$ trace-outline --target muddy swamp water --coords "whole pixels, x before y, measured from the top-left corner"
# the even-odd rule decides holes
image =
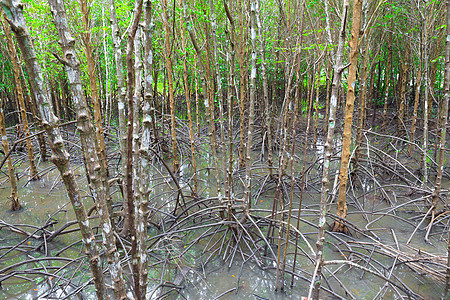
[[[450,91],[450,1],[346,0],[256,0],[242,1],[198,0],[124,1],[72,0],[25,1],[0,0],[0,134],[3,142],[0,157],[0,299],[378,299],[450,299],[450,170],[447,132]]]
[[[316,146],[308,146],[306,154],[305,186],[301,197],[301,186],[296,182],[291,222],[291,235],[286,257],[286,266],[283,290],[276,291],[278,251],[284,252],[288,209],[286,201],[272,214],[278,179],[270,179],[262,148],[255,147],[252,153],[252,196],[251,219],[238,224],[243,231],[236,231],[220,218],[217,199],[217,188],[211,166],[212,162],[203,136],[198,141],[198,197],[192,197],[193,176],[187,160],[182,160],[180,171],[175,177],[186,200],[177,211],[176,202],[180,191],[164,165],[157,159],[152,160],[152,169],[148,235],[149,268],[147,298],[152,299],[298,299],[302,296],[307,296],[314,267],[314,257],[320,196],[320,161],[323,156],[323,140],[319,137]],[[350,261],[361,268],[343,263],[327,266],[323,276],[322,299],[402,299],[439,299],[442,293],[445,274],[447,239],[447,220],[445,212],[441,212],[425,242],[430,220],[423,220],[428,209],[424,201],[425,190],[404,177],[415,168],[411,158],[386,150],[402,147],[401,143],[367,133],[366,151],[387,151],[383,156],[362,167],[373,176],[363,175],[356,177],[349,192],[349,211],[347,219],[351,234],[327,232],[324,251],[325,261]],[[15,163],[22,210],[10,212],[10,188],[6,174],[1,177],[1,205],[0,222],[2,299],[90,299],[95,297],[92,280],[75,217],[59,174],[52,163],[37,160],[40,180],[28,181],[29,166],[25,152],[16,151],[12,156]],[[71,154],[74,171],[87,208],[94,207],[84,169],[77,135],[73,127],[68,126],[63,133],[71,145]],[[112,130],[107,143],[110,178],[117,176],[120,163],[115,135]],[[130,241],[121,237],[119,249],[125,277],[130,283],[132,275],[130,263]],[[338,160],[332,162],[331,198],[327,206],[330,225],[334,217]],[[122,226],[120,187],[113,183],[111,193],[118,227]],[[240,182],[245,174],[236,167],[233,174],[235,198],[241,198],[245,188]],[[101,238],[95,211],[91,209],[91,221],[97,240]],[[384,164],[396,169],[402,180],[376,164]],[[291,187],[290,177],[282,183],[287,196]],[[302,162],[293,168],[295,176],[302,175]],[[302,135],[298,134],[298,153],[303,152]],[[302,200],[300,222],[297,227],[297,218],[300,196]],[[443,180],[443,190],[449,190],[449,181]],[[263,144],[262,138],[255,138],[255,145]],[[270,220],[273,220],[273,232],[269,234]],[[14,130],[8,130],[9,137],[14,137]],[[188,145],[179,149],[188,153]],[[340,144],[335,143],[334,148],[339,150]],[[180,120],[179,127],[187,126]],[[403,165],[407,158],[409,166]]]

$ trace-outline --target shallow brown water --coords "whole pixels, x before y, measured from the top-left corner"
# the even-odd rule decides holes
[[[188,270],[184,283],[186,287],[181,292],[186,299],[212,299],[228,291],[221,299],[297,299],[308,294],[309,283],[300,279],[296,280],[293,287],[289,286],[290,276],[284,292],[275,292],[275,270],[263,271],[250,261],[242,267],[242,259],[237,257],[230,266],[219,257],[215,258],[205,266],[201,264],[209,253],[201,255],[202,245],[193,246],[182,266]],[[58,222],[52,229],[58,228],[63,224],[74,219],[72,208],[67,198],[64,186],[60,183],[55,184],[58,180],[57,170],[53,170],[37,181],[25,185],[25,177],[19,181],[19,194],[23,209],[18,212],[9,212],[8,207],[9,186],[5,182],[0,189],[0,220],[14,225],[27,224],[38,226],[44,223],[51,217]],[[339,279],[355,299],[372,299],[384,285],[384,281],[366,273],[361,280],[362,270],[351,269],[344,272],[339,272]],[[4,281],[0,293],[0,299],[39,299],[51,286],[48,281],[37,278],[30,282],[19,278],[11,278]],[[443,287],[427,277],[419,275],[403,264],[395,268],[393,273],[417,293],[428,299],[438,299]],[[375,232],[384,244],[394,245],[393,231],[400,244],[405,244],[414,228],[392,217],[385,217],[373,226],[380,229]],[[412,241],[412,246],[436,254],[446,253],[446,243],[437,236],[432,236],[430,245],[424,242],[424,231],[418,231]],[[318,193],[309,193],[303,200],[303,219],[317,223],[317,215]],[[78,232],[58,237],[48,245],[47,252],[51,254],[80,239]],[[367,212],[389,210],[387,203],[368,197],[359,200],[361,205]],[[11,254],[0,261],[0,268],[41,255],[35,251],[23,254]],[[4,229],[0,232],[1,246],[14,245],[24,237]],[[360,213],[354,213],[356,207],[351,207],[348,218],[354,224],[363,229],[367,222]],[[270,209],[274,196],[272,191],[262,195],[255,208]],[[168,191],[167,184],[162,180],[155,190],[155,201],[163,202],[167,200],[167,195],[163,193]],[[341,253],[331,244],[326,244],[325,260],[342,259]],[[296,266],[312,274],[314,265],[301,257]],[[82,168],[77,168],[76,173],[81,189],[87,189],[86,182]],[[65,257],[78,258],[82,253],[80,247],[75,247],[64,253]],[[150,278],[149,291],[156,285],[160,275],[158,270],[151,270],[150,275],[156,278]],[[390,287],[383,298],[387,299],[399,298]],[[307,233],[316,229],[302,222],[300,231]],[[329,282],[341,295],[345,294],[335,279]],[[391,259],[379,256],[378,260],[389,267],[393,264]],[[307,240],[315,249],[315,234],[307,234]],[[210,184],[211,190],[204,190],[204,196],[215,193],[214,185]],[[211,182],[211,177],[203,173],[201,179]],[[28,245],[34,246],[40,243],[36,240],[30,240]],[[40,170],[51,166],[51,164],[40,164]],[[88,206],[92,205],[92,201],[86,197],[85,202]],[[84,294],[88,299],[95,296],[88,292]],[[405,219],[411,216],[404,212],[400,212]],[[329,270],[337,270],[340,266],[330,266]],[[185,169],[185,178],[190,177],[189,171]],[[148,297],[158,299],[156,294]],[[313,162],[315,156],[308,157]],[[360,241],[369,241],[361,237]],[[173,207],[165,208],[170,211]],[[32,232],[32,228],[25,229]],[[164,170],[159,171],[165,175]],[[58,209],[59,213],[53,215]],[[331,210],[336,209],[332,205]],[[368,215],[372,219],[376,217]]]

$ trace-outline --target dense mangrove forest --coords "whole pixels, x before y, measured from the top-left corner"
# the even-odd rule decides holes
[[[0,0],[0,132],[2,144],[0,155],[0,299],[450,299],[450,150],[447,136],[450,89],[450,0],[134,0]]]

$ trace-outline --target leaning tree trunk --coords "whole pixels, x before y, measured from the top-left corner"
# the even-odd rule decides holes
[[[345,108],[344,126],[342,144],[341,163],[339,177],[339,194],[337,204],[337,216],[342,219],[345,219],[347,214],[347,207],[346,198],[348,178],[348,171],[350,158],[353,116],[357,71],[357,67],[359,48],[359,41],[361,22],[362,0],[355,0],[353,6],[353,10],[352,33],[350,42],[351,52],[350,50],[349,60],[350,64],[348,78],[348,85],[347,98]],[[343,223],[335,220],[332,231],[348,233],[348,227]]]
[[[36,106],[36,102],[34,98],[35,97],[34,93],[29,91],[28,87],[25,80],[25,76],[21,67],[20,72],[21,76],[21,83],[24,90],[28,105],[31,111],[33,120],[35,122],[37,131],[43,131],[44,129],[42,124],[42,120],[39,118]],[[45,140],[45,134],[40,132],[37,136],[39,147],[40,156],[42,161],[47,161],[47,152]]]
[[[64,57],[61,61],[65,65],[72,95],[73,104],[77,114],[77,122],[82,148],[86,156],[85,165],[91,188],[93,192],[95,202],[102,227],[103,246],[106,253],[115,296],[122,299],[127,297],[126,292],[125,282],[122,276],[122,267],[120,263],[119,254],[116,247],[116,241],[107,203],[109,189],[104,167],[98,155],[99,151],[99,145],[94,130],[89,109],[82,86],[81,77],[80,64],[75,51],[75,41],[72,37],[67,21],[67,16],[63,2],[56,0],[49,0],[54,22],[60,41]]]
[[[332,152],[333,141],[336,118],[336,113],[338,92],[342,73],[344,69],[343,64],[343,58],[345,37],[346,25],[348,16],[349,4],[349,0],[344,0],[341,18],[341,26],[339,35],[338,46],[336,53],[336,57],[334,65],[334,73],[330,103],[330,108],[327,135],[324,147],[323,168],[321,194],[319,216],[318,233],[316,245],[316,255],[315,270],[311,284],[308,298],[319,299],[319,295],[321,280],[322,269],[324,264],[324,259],[323,254],[325,237],[326,215],[327,203],[329,191],[329,171]]]
[[[93,49],[91,39],[90,25],[88,4],[88,0],[80,0],[80,4],[82,16],[83,29],[84,31],[82,36],[85,48],[86,57],[88,66],[88,71],[91,94],[94,112],[94,116],[96,135],[99,147],[98,154],[100,162],[103,166],[102,171],[108,174],[108,171],[106,159],[106,149],[104,137],[100,103],[99,95],[98,94],[97,77],[95,69],[95,64],[93,54]]]
[[[7,38],[8,46],[8,51],[12,62],[15,85],[19,105],[20,113],[23,125],[23,129],[25,134],[28,157],[30,165],[30,180],[37,180],[39,179],[37,167],[36,166],[32,143],[30,138],[28,138],[30,135],[29,127],[24,98],[21,80],[20,77],[20,68],[18,62],[18,58],[11,34],[8,26],[3,26],[5,30],[5,34]],[[20,203],[19,206],[20,209]]]
[[[53,114],[48,96],[44,88],[44,83],[41,69],[38,63],[34,48],[23,14],[23,5],[18,1],[2,0],[1,4],[6,14],[12,29],[16,36],[21,51],[40,112],[43,124],[49,140],[49,144],[52,150],[52,155],[51,159],[58,169],[66,188],[75,213],[80,230],[92,273],[96,294],[98,299],[106,299],[108,298],[103,274],[94,235],[89,223],[76,180],[69,162],[69,155],[64,146],[63,139],[57,125],[57,119]]]

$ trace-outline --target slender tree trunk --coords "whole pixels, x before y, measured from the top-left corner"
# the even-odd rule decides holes
[[[200,97],[198,86],[198,57],[195,63],[195,95],[196,115],[196,123],[197,135],[197,139],[201,138],[200,137],[200,122],[199,103],[199,95]],[[185,10],[186,10],[185,5],[183,5],[184,9]],[[185,23],[188,24],[188,22]]]
[[[35,94],[37,104],[40,110],[44,128],[45,128],[53,154],[51,159],[58,169],[60,173],[66,188],[74,210],[80,230],[94,280],[96,294],[98,299],[108,299],[105,283],[94,235],[91,229],[78,187],[69,160],[69,155],[64,146],[62,137],[56,122],[56,118],[52,112],[48,97],[44,89],[42,72],[37,60],[33,44],[23,16],[23,5],[19,2],[13,2],[9,0],[2,0],[1,4],[6,14],[12,29],[16,36],[23,57],[33,90]]]
[[[24,135],[25,133],[26,143],[27,149],[30,166],[30,180],[37,180],[39,179],[37,167],[36,166],[33,148],[31,141],[28,137],[30,136],[28,121],[25,104],[23,92],[22,85],[20,78],[20,68],[18,63],[18,59],[16,51],[10,31],[9,26],[3,26],[4,28],[8,44],[8,50],[11,60],[13,67],[13,71],[15,84],[15,88],[17,95],[20,111],[20,115],[22,120]],[[20,209],[20,203],[19,206]]]
[[[253,140],[253,135],[255,112],[256,90],[256,67],[257,51],[256,38],[257,28],[256,17],[257,3],[253,1],[250,4],[250,15],[251,23],[250,21],[251,41],[251,63],[250,86],[249,108],[248,127],[248,132],[246,152],[246,164],[245,187],[245,200],[244,204],[246,208],[247,214],[251,206],[251,159]]]
[[[169,9],[167,0],[163,0],[163,20],[165,36],[165,57],[167,73],[168,78],[169,98],[171,118],[171,131],[172,145],[173,165],[173,169],[174,173],[178,172],[180,166],[179,161],[177,145],[175,117],[174,89],[173,78],[173,56],[171,48],[170,40],[171,30],[170,28],[168,11]]]
[[[122,57],[121,42],[116,13],[115,2],[112,0],[109,1],[110,9],[110,19],[115,58],[118,90],[118,108],[119,130],[119,139],[121,158],[121,178],[122,184],[126,185],[126,173],[127,165],[126,167],[127,147],[127,136],[126,117],[125,102],[126,90],[124,82],[123,68]],[[126,236],[128,235],[130,220],[127,215],[128,209],[128,203],[126,200],[124,195],[122,195],[124,200],[122,210],[124,214],[124,223],[122,231],[120,233],[121,236]]]
[[[14,167],[12,161],[11,156],[9,156],[7,160],[8,174],[11,186],[11,193],[10,197],[11,201],[11,211],[16,211],[21,209],[21,205],[18,197],[17,184]],[[5,121],[3,110],[3,99],[0,99],[0,136],[2,140],[2,146],[5,154],[10,152],[8,139],[6,134]],[[6,28],[10,25],[4,25],[5,32],[7,30],[10,30]]]
[[[219,52],[217,38],[217,20],[212,0],[209,0],[210,11],[211,17],[211,23],[213,46],[213,52],[215,68],[215,74],[217,89],[217,96],[219,111],[220,142],[220,147],[223,151],[220,157],[220,161],[222,172],[222,181],[219,175],[219,170],[217,170],[218,187],[218,193],[219,203],[223,203],[225,194],[222,191],[222,186],[225,185],[225,190],[230,190],[227,186],[229,182],[224,179],[227,177],[226,159],[227,155],[226,151],[224,151],[225,147],[225,135],[224,124],[223,101],[222,80],[220,74],[220,69]],[[213,100],[213,112],[215,106]]]
[[[369,55],[369,41],[366,41],[365,43],[364,51],[362,54],[364,63],[361,72],[362,78],[361,82],[361,86],[359,95],[357,129],[355,141],[355,153],[352,159],[353,168],[352,173],[353,176],[357,174],[358,170],[358,166],[361,153],[361,147],[363,136],[363,131],[365,127],[365,117],[367,98],[367,93],[368,83],[367,85],[368,77],[370,72],[368,68],[370,56]]]
[[[291,220],[294,198],[294,188],[296,184],[294,165],[294,156],[290,155],[290,161],[291,183],[288,211],[286,237],[285,239],[286,243],[283,254],[283,261],[281,271],[281,290],[284,290],[284,286],[285,272],[287,260],[288,249],[288,245],[290,237],[290,228]],[[301,35],[298,47],[297,55],[296,77],[297,81],[295,90],[294,113],[291,131],[292,131],[292,138],[291,153],[295,153],[296,138],[297,118],[301,94],[300,96],[300,54],[303,40],[303,36]],[[303,3],[300,10],[300,20],[297,24],[299,32],[303,32],[303,26],[304,12],[305,4]],[[299,210],[297,217],[299,222],[300,215],[301,205],[300,203]],[[308,119],[307,130],[309,130],[309,119]],[[294,276],[292,276],[291,285],[293,282]],[[297,228],[299,227],[299,223],[297,223]],[[308,132],[307,132],[306,137],[307,139]],[[305,166],[303,165],[303,171]],[[299,238],[296,236],[296,240]]]
[[[448,115],[450,92],[450,1],[447,1],[446,5],[447,7],[446,16],[447,26],[446,30],[447,38],[445,42],[445,62],[444,93],[444,97],[442,101],[442,105],[440,111],[440,123],[440,129],[439,144],[437,173],[434,185],[434,190],[432,195],[433,215],[433,220],[436,211],[441,190],[443,172],[444,164],[445,164],[444,159],[446,139],[446,135],[448,122]],[[446,288],[448,289],[449,282],[447,277]],[[447,270],[447,275],[450,276],[450,270]],[[426,147],[423,151],[427,151]],[[450,260],[450,256],[448,259]],[[449,243],[450,246],[450,240]]]
[[[140,295],[145,298],[147,288],[148,268],[148,257],[146,244],[149,207],[149,198],[150,194],[153,189],[152,178],[152,167],[148,160],[150,156],[149,149],[152,144],[152,122],[153,92],[152,86],[153,82],[152,73],[153,75],[153,55],[152,44],[154,25],[152,22],[152,2],[149,0],[145,0],[144,5],[144,25],[143,29],[144,37],[144,91],[143,120],[143,130],[141,138],[141,143],[139,151],[139,176],[140,180],[136,182],[139,186],[138,207],[136,214],[137,256],[140,276],[139,281]]]
[[[284,33],[284,39],[287,53],[293,53],[292,57],[287,57],[285,65],[285,78],[287,79],[284,85],[284,95],[280,118],[282,120],[282,144],[279,164],[278,179],[272,211],[272,219],[276,219],[275,215],[279,203],[280,209],[278,231],[278,245],[276,271],[276,283],[275,290],[281,289],[279,280],[280,274],[283,273],[282,252],[282,247],[287,248],[288,244],[287,240],[283,246],[282,243],[285,227],[284,221],[286,213],[284,197],[287,196],[282,188],[282,179],[285,174],[289,159],[288,158],[293,156],[289,152],[289,142],[293,142],[294,137],[290,136],[292,131],[288,130],[293,110],[293,95],[290,95],[296,69],[295,65],[298,52],[301,48],[301,45],[295,45],[296,48],[294,52],[293,46],[289,40],[289,33]],[[283,5],[279,0],[278,2],[279,12],[286,28],[287,27],[287,23]],[[269,224],[268,234],[270,234],[272,224]]]
[[[198,179],[197,181],[197,168],[195,152],[195,146],[194,137],[192,116],[191,103],[191,94],[189,86],[188,70],[187,63],[187,59],[188,55],[186,49],[186,39],[183,18],[180,22],[181,40],[181,50],[184,53],[183,58],[183,70],[184,88],[187,106],[188,113],[189,131],[190,144],[192,165],[193,179],[194,183],[192,193],[197,196]],[[186,7],[184,7],[184,15],[186,19],[187,14]]]
[[[324,146],[323,171],[322,179],[321,196],[319,216],[319,228],[316,245],[316,256],[315,269],[309,292],[308,298],[319,299],[319,295],[322,270],[324,263],[323,251],[324,251],[325,232],[327,203],[329,191],[329,171],[332,152],[333,141],[336,118],[337,99],[343,68],[343,58],[345,37],[346,25],[348,16],[349,4],[349,0],[344,0],[341,18],[341,24],[338,42],[338,47],[336,51],[336,57],[334,67],[334,73],[330,103],[330,109],[327,136]]]
[[[373,103],[370,103],[375,100],[373,96],[374,92],[374,86],[376,71],[378,64],[376,61],[376,57],[375,55],[372,61],[372,65],[370,73],[370,81],[367,93],[366,102],[365,112],[364,117],[364,127],[365,129],[368,119],[367,115],[368,107],[371,106],[373,107]]]
[[[422,64],[423,64],[421,55],[418,56],[420,56],[419,61],[419,68],[417,72],[416,86],[415,97],[414,108],[412,120],[410,138],[410,142],[414,142],[415,133],[416,127],[416,123],[420,97],[421,86],[422,76]],[[410,156],[412,153],[412,144],[409,144],[408,151]]]
[[[330,99],[331,95],[330,90],[332,82],[333,70],[331,65],[329,63],[327,69],[327,91],[325,109],[325,114],[324,121],[325,119],[324,126],[324,135],[327,135],[327,131],[328,125],[327,127],[329,116],[329,107]]]
[[[263,36],[263,30],[261,20],[261,11],[260,2],[261,1],[257,0],[257,9],[256,16],[257,20],[258,34],[260,46],[259,50],[260,54],[261,64],[261,69],[263,89],[264,107],[264,132],[266,136],[267,142],[268,156],[267,160],[268,164],[268,169],[270,176],[272,176],[273,160],[273,146],[272,135],[273,137],[272,128],[272,108],[269,103],[268,86],[267,73],[266,48],[265,40]]]
[[[320,76],[321,68],[319,64],[317,64],[316,85],[315,83],[316,90],[315,105],[314,103],[315,108],[314,119],[314,131],[313,144],[316,145],[317,143],[318,126],[319,114],[319,92]],[[314,85],[313,83],[313,88],[311,91],[312,95],[314,92]]]
[[[60,104],[60,102],[58,90],[58,86],[54,80],[53,79],[49,81],[48,82],[48,86],[51,94],[54,101],[54,106],[56,114],[56,116],[59,118],[57,119],[61,119]]]
[[[109,63],[108,43],[106,38],[107,30],[103,30],[103,51],[105,62],[105,84],[104,88],[105,92],[104,118],[106,119],[105,124],[108,129],[111,120],[112,110],[112,101],[110,92],[111,92],[110,84],[111,80],[109,72],[110,68]],[[101,3],[101,7],[102,23],[103,28],[106,28],[105,19],[105,11],[104,7],[105,3]]]
[[[32,91],[30,92],[29,90],[25,89],[27,98],[29,102],[34,121],[36,124],[37,130],[40,131],[45,130],[40,117],[39,116],[36,103],[35,97],[35,93]],[[42,162],[43,161],[47,161],[47,151],[45,139],[45,135],[46,134],[42,133],[37,135],[37,138],[39,146],[39,150]],[[21,71],[21,76],[22,86],[26,88],[27,88],[27,85],[25,81],[25,77],[22,68]]]
[[[143,90],[142,81],[142,71],[143,69],[142,58],[141,28],[139,24],[134,39],[134,71],[133,112],[133,120],[132,153],[133,175],[132,173],[133,186],[136,186],[133,190],[134,196],[133,195],[134,205],[137,209],[139,205],[136,200],[139,199],[139,184],[141,180],[139,173],[139,150],[140,128],[140,120],[139,116],[142,91]],[[135,220],[130,220],[131,222],[135,222],[138,217],[138,213],[136,210],[135,215]],[[126,216],[131,217],[128,213]],[[138,5],[136,1],[134,5]]]
[[[84,33],[82,35],[85,48],[86,57],[88,66],[88,71],[92,102],[93,103],[96,137],[98,142],[99,148],[99,158],[102,165],[102,169],[106,175],[101,175],[105,177],[108,173],[108,169],[106,159],[106,149],[104,137],[103,132],[103,127],[101,111],[100,101],[98,93],[97,78],[94,59],[93,54],[93,49],[91,39],[90,24],[89,15],[88,0],[80,0],[80,4],[82,16],[82,20]],[[109,208],[110,212],[113,211]]]
[[[399,106],[399,108],[397,120],[397,135],[402,136],[405,131],[404,115],[405,113],[405,104],[407,100],[406,97],[407,93],[406,91],[408,72],[409,56],[409,52],[408,50],[406,56],[402,62],[401,67],[401,77],[400,96],[398,108]]]
[[[440,152],[438,166],[438,174],[436,177],[435,187],[433,195],[433,202],[438,198],[440,193],[441,183],[443,168],[444,158],[443,160],[446,137],[446,129],[448,122],[448,110],[450,94],[450,0],[448,0],[446,4],[446,31],[445,54],[445,64],[444,95],[443,104],[441,112],[441,132],[439,152]],[[446,282],[445,287],[443,293],[443,298],[447,297],[450,287],[450,231],[448,237],[447,258],[447,263]]]
[[[127,50],[127,55],[126,59],[127,65],[127,78],[128,82],[127,89],[128,114],[127,143],[126,178],[128,212],[127,210],[128,217],[131,221],[129,225],[129,230],[132,241],[131,250],[132,264],[132,268],[134,283],[134,291],[136,299],[140,300],[146,297],[141,294],[140,283],[141,282],[137,254],[138,256],[138,248],[136,234],[136,226],[134,222],[135,218],[135,210],[133,186],[133,134],[134,112],[134,96],[133,98],[135,81],[134,62],[134,42],[142,11],[143,0],[140,0],[136,2],[134,10],[134,17],[132,25],[128,33]]]
[[[422,44],[422,50],[424,58],[425,65],[424,66],[424,87],[425,91],[424,96],[424,111],[423,115],[424,119],[423,128],[423,150],[422,154],[423,170],[423,181],[422,186],[425,187],[428,185],[428,144],[429,110],[429,83],[430,85],[429,78],[429,67],[428,52],[426,44],[427,38],[427,18],[423,18],[424,25],[425,31],[423,41],[424,39],[424,44]]]
[[[377,111],[378,105],[379,93],[381,82],[382,65],[381,62],[378,62],[378,70],[377,75],[378,73],[376,89],[373,86],[372,89],[375,89],[375,90],[372,95],[373,107],[372,119],[372,123],[371,124],[373,128],[376,128],[376,123]]]
[[[69,120],[70,120],[69,115],[68,101],[66,92],[65,87],[65,82],[66,84],[64,77],[62,78],[61,89],[62,105],[63,107],[64,119]]]
[[[211,81],[212,77],[211,64],[210,64],[208,44],[206,45],[205,62],[203,65],[201,49],[199,47],[192,26],[192,22],[188,19],[190,18],[186,13],[185,17],[186,27],[188,31],[191,41],[196,53],[196,63],[198,63],[203,71],[202,81],[203,87],[206,118],[209,140],[209,148],[212,155],[213,164],[214,168],[213,172],[216,183],[218,196],[220,204],[224,204],[220,201],[224,198],[221,194],[222,186],[222,182],[219,177],[218,162],[215,133],[214,110],[214,89]],[[186,0],[181,0],[185,11],[187,11],[187,7]],[[223,219],[225,217],[222,210],[220,214]],[[197,117],[198,115],[198,105],[197,107]],[[198,104],[197,98],[196,100]]]
[[[215,94],[213,74],[211,58],[211,54],[210,45],[209,41],[210,37],[208,25],[209,24],[205,23],[205,33],[206,37],[205,50],[205,64],[203,65],[205,72],[204,80],[205,101],[206,116],[208,128],[208,134],[210,142],[210,149],[213,168],[214,166],[213,174],[216,184],[218,199],[218,201],[222,206],[224,198],[222,192],[223,181],[221,180],[219,170],[219,159],[217,155],[217,149],[218,147],[216,135],[215,110]],[[222,218],[224,218],[224,214],[222,210],[220,214]],[[191,36],[191,42],[192,40],[192,34]]]
[[[392,54],[392,33],[390,33],[389,44],[388,49],[388,59],[386,72],[385,85],[384,96],[383,117],[383,121],[382,126],[381,126],[383,130],[385,129],[387,122],[387,109],[389,93],[389,88],[391,76]]]
[[[228,150],[229,152],[227,168],[227,184],[225,188],[225,195],[228,200],[227,206],[228,210],[228,217],[231,221],[231,212],[234,201],[232,197],[233,191],[233,167],[234,161],[233,152],[234,148],[233,123],[233,105],[236,98],[234,90],[236,85],[235,82],[235,56],[236,46],[235,23],[232,14],[234,11],[232,2],[231,10],[227,3],[227,0],[223,0],[225,11],[230,24],[230,30],[227,34],[231,49],[227,53],[228,77],[227,95],[228,115]]]
[[[351,145],[353,116],[355,93],[357,74],[357,66],[359,50],[359,41],[361,22],[362,0],[355,0],[353,6],[353,10],[352,33],[350,43],[351,50],[349,57],[350,67],[349,67],[347,96],[345,108],[344,126],[342,144],[341,162],[339,176],[339,194],[337,204],[337,216],[340,218],[345,219],[347,214],[347,207],[346,198],[348,178],[348,171],[350,160]],[[332,231],[348,233],[348,227],[343,223],[335,220]]]
[[[238,0],[238,13],[239,33],[239,37],[237,42],[238,48],[238,60],[240,76],[239,79],[239,86],[240,90],[239,97],[240,127],[240,133],[239,137],[240,142],[239,149],[239,167],[242,168],[245,166],[245,137],[244,133],[245,129],[245,122],[246,90],[245,82],[246,70],[245,60],[246,54],[246,43],[244,40],[245,31],[244,28],[244,17],[242,4],[243,0]]]

